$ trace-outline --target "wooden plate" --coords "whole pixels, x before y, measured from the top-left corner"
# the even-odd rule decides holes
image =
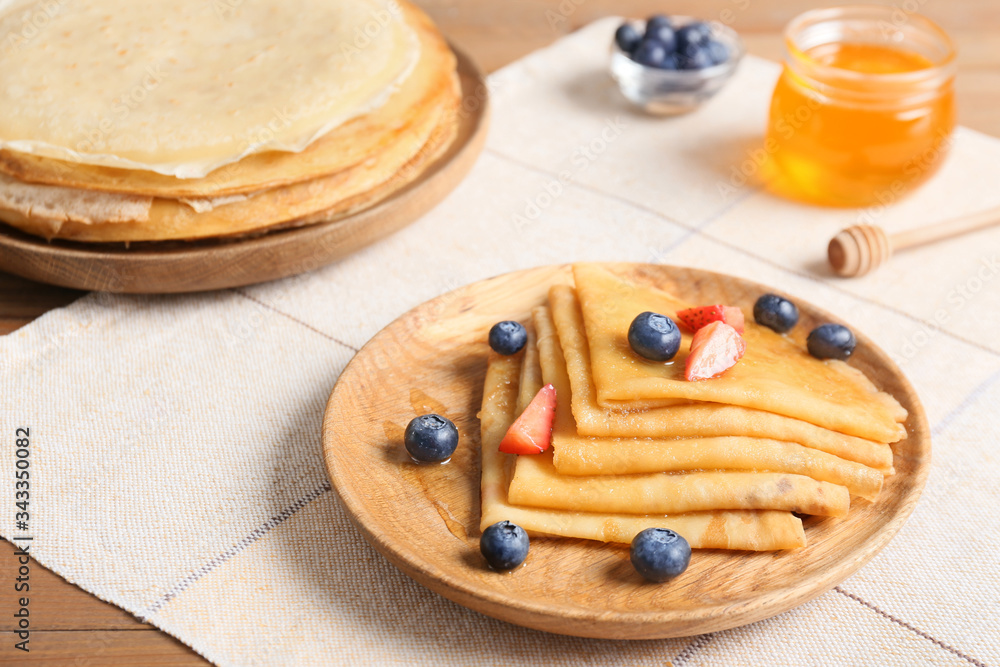
[[[92,244],[56,240],[48,242],[0,223],[0,269],[29,279],[79,289],[131,293],[157,293],[203,291],[246,285],[285,277],[319,268],[398,230],[422,216],[443,199],[469,172],[485,141],[489,110],[487,86],[480,71],[466,55],[452,47],[456,54],[462,90],[459,132],[451,147],[415,181],[374,206],[339,220],[294,229],[280,230],[245,239],[133,243],[128,249],[122,244]]]
[[[632,639],[684,636],[731,628],[772,616],[820,595],[854,573],[888,543],[910,515],[927,477],[930,461],[930,434],[923,409],[913,389],[889,357],[861,334],[852,362],[908,409],[908,438],[894,446],[896,475],[889,477],[876,504],[856,499],[846,519],[806,519],[807,548],[793,551],[762,553],[698,550],[685,574],[668,584],[646,583],[630,566],[627,546],[557,538],[533,538],[525,566],[508,575],[490,571],[479,553],[479,411],[485,371],[488,327],[503,319],[527,320],[532,307],[545,302],[549,284],[570,279],[568,265],[527,270],[479,282],[425,303],[399,318],[369,341],[345,369],[329,399],[323,425],[323,451],[334,489],[366,538],[395,566],[424,586],[464,606],[508,622],[550,632],[588,637]],[[699,270],[663,265],[608,265],[638,281],[662,285],[694,303],[734,303],[750,313],[758,295],[775,290],[737,278]],[[402,445],[403,430],[412,417],[434,411],[453,419],[460,431],[460,445],[448,464],[416,465],[409,460]],[[799,340],[817,324],[834,318],[796,298],[802,317],[795,331]]]

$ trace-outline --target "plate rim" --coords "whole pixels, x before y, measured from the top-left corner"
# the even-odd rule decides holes
[[[912,383],[888,354],[861,331],[852,328],[860,345],[869,350],[878,364],[888,370],[905,395],[902,399],[916,428],[907,435],[920,458],[904,494],[898,500],[899,511],[888,518],[884,526],[831,567],[778,589],[771,589],[758,598],[733,602],[721,601],[683,612],[685,625],[691,625],[694,614],[697,631],[675,633],[662,628],[678,620],[670,610],[648,610],[637,612],[614,610],[616,628],[631,624],[637,631],[624,635],[601,632],[603,610],[561,610],[555,616],[551,607],[533,601],[504,595],[500,586],[485,590],[473,590],[459,578],[447,572],[429,572],[418,564],[419,557],[385,541],[364,519],[373,517],[342,490],[335,457],[331,453],[332,413],[354,366],[397,325],[412,318],[419,310],[433,307],[434,303],[458,301],[463,293],[483,284],[524,274],[569,272],[573,263],[545,265],[508,272],[473,282],[420,303],[394,319],[364,344],[341,372],[331,392],[324,410],[321,434],[324,463],[333,490],[353,523],[372,546],[398,569],[418,583],[450,600],[475,611],[522,627],[571,636],[613,639],[654,639],[687,636],[737,627],[775,616],[807,602],[834,588],[874,558],[895,536],[910,517],[918,502],[930,472],[932,443],[926,412]],[[805,310],[827,321],[845,321],[807,300],[749,279],[696,267],[636,262],[593,262],[608,267],[640,267],[669,272],[678,270],[699,273],[713,279],[734,280],[761,293],[776,293],[805,306]],[[556,625],[539,626],[539,619],[555,621]],[[567,621],[579,623],[580,627],[563,627]],[[732,610],[720,615],[719,610]]]
[[[448,44],[456,58],[456,71],[462,84],[459,112],[459,136],[443,155],[431,162],[416,180],[368,207],[341,218],[300,227],[266,230],[242,238],[164,241],[161,248],[145,246],[131,249],[124,243],[93,244],[61,239],[51,241],[30,235],[0,221],[0,269],[36,281],[74,289],[106,291],[116,293],[187,293],[240,287],[283,278],[320,268],[387,236],[416,221],[447,196],[465,178],[484,147],[491,113],[491,100],[485,76],[470,56],[449,40]],[[331,244],[330,251],[278,266],[277,257],[289,247],[315,247],[328,237],[348,236],[352,242]],[[177,267],[182,273],[175,274],[171,269],[183,263],[221,263],[234,271],[213,270],[212,278],[201,284],[190,281],[190,267]],[[383,218],[392,222],[374,236],[355,241],[357,230]],[[412,213],[393,218],[394,208],[412,207]],[[166,275],[155,285],[149,287],[148,276],[156,273]],[[255,263],[257,271],[249,274],[244,267]]]

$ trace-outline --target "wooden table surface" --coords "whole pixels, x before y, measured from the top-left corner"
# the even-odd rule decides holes
[[[419,0],[450,39],[473,56],[484,69],[492,71],[600,17],[614,14],[644,17],[657,11],[721,20],[741,32],[750,53],[777,60],[781,59],[781,28],[799,12],[829,4],[804,0],[684,0],[665,2],[641,0]],[[104,602],[32,562],[31,567],[31,653],[15,651],[13,612],[17,596],[9,583],[18,569],[12,544],[0,544],[0,574],[4,579],[0,608],[0,664],[203,665],[208,663],[183,644],[115,607]],[[994,0],[913,0],[896,6],[915,7],[945,27],[959,48],[958,98],[962,125],[1000,137],[1000,43],[995,34],[1000,21],[1000,4]],[[66,305],[84,293],[35,283],[0,272],[0,334],[9,333],[51,309]]]

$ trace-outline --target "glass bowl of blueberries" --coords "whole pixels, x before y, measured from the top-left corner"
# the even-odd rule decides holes
[[[734,30],[720,23],[709,23],[685,16],[653,15],[646,21],[627,21],[617,29],[612,47],[610,68],[612,76],[627,99],[649,113],[660,115],[674,115],[694,110],[721,89],[735,71],[745,52],[742,42]]]

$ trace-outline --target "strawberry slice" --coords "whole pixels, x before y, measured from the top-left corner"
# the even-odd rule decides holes
[[[723,307],[724,313],[723,321],[733,327],[741,336],[745,330],[745,318],[742,310],[739,307],[725,306]]]
[[[717,321],[725,322],[734,328],[741,335],[744,331],[745,320],[742,310],[737,307],[718,305],[701,306],[683,310],[676,312],[677,317],[686,328],[694,332],[711,323]]]
[[[550,445],[556,406],[556,390],[552,384],[547,384],[541,388],[522,413],[510,427],[499,445],[499,451],[512,454],[537,454],[545,451]]]
[[[720,321],[715,321],[699,329],[695,334],[692,340],[689,354],[686,361],[685,376],[687,380],[694,381],[715,377],[735,365],[745,352],[746,343],[734,327]]]

